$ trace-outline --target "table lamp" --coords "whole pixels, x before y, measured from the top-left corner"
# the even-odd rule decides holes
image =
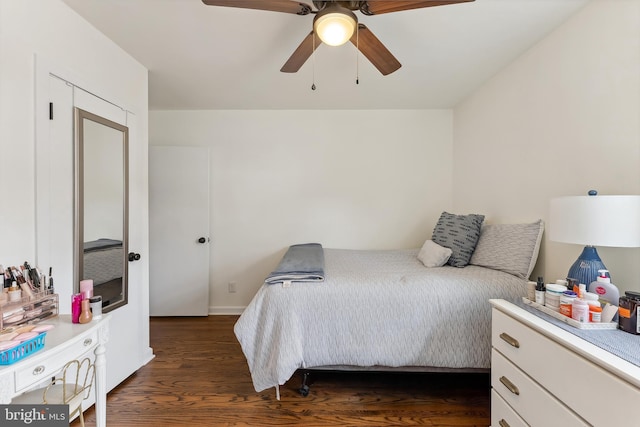
[[[577,279],[579,283],[589,284],[598,277],[598,270],[607,269],[596,251],[596,246],[621,247],[640,247],[640,195],[615,195],[599,196],[595,190],[591,190],[587,196],[575,196],[555,198],[550,201],[549,232],[549,240],[565,243],[585,245],[583,251],[569,270],[567,277]]]

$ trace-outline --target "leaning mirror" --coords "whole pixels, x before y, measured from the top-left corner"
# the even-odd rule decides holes
[[[125,257],[128,249],[128,128],[117,123],[75,107],[75,249],[74,292],[78,293],[80,280],[93,279],[93,295],[102,297],[103,312],[108,312],[126,304],[128,300],[128,261]]]

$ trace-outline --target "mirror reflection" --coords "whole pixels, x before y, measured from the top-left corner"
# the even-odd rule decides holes
[[[102,297],[103,312],[107,312],[127,303],[127,245],[128,227],[127,223],[128,139],[128,128],[124,126],[83,110],[76,108],[76,227],[75,292],[79,292],[79,281],[87,279],[93,280],[93,295]]]

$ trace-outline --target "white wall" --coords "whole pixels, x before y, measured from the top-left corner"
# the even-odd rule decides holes
[[[431,232],[442,210],[451,208],[452,112],[448,110],[339,111],[150,111],[150,145],[188,145],[209,147],[211,155],[211,221],[210,306],[213,313],[238,311],[248,304],[267,274],[274,268],[288,246],[295,243],[318,242],[326,247],[374,249],[420,247]],[[227,284],[230,280],[237,283],[237,293],[229,294]]]
[[[143,254],[148,252],[147,185],[147,143],[148,139],[147,70],[59,0],[0,0],[0,159],[0,194],[4,195],[0,218],[0,263],[15,264],[34,260],[36,253],[36,236],[35,211],[43,207],[36,204],[35,167],[36,108],[43,108],[34,102],[36,94],[36,56],[40,64],[47,63],[64,72],[66,77],[72,76],[75,83],[135,113],[133,134],[131,138],[131,162],[137,164],[130,177],[131,220],[136,226],[132,238],[135,249]],[[125,369],[141,364],[150,357],[148,326],[148,266],[145,261],[136,266],[138,280],[130,284],[129,305],[112,312],[112,330],[108,353],[108,387],[112,387],[134,371]],[[72,284],[70,280],[57,280],[56,285],[63,308],[69,306]],[[73,258],[69,257],[62,265],[53,265],[54,273],[73,271]],[[54,173],[67,177],[71,189],[73,184],[72,171],[54,166]],[[69,237],[73,232],[71,218],[56,218],[62,228],[67,228]],[[68,141],[68,156],[73,156],[72,141]]]
[[[454,206],[456,210],[483,212],[491,222],[510,222],[547,219],[549,200],[555,196],[584,195],[591,188],[602,194],[640,194],[640,3],[636,0],[595,0],[492,79],[454,109]],[[640,290],[640,249],[598,248],[603,261],[611,271],[613,281],[622,289]],[[542,274],[549,280],[565,277],[570,266],[582,250],[580,246],[550,242],[546,237],[535,274]]]
[[[521,222],[547,219],[549,199],[556,196],[585,194],[592,187],[604,194],[640,194],[640,2],[633,0],[595,0],[456,107],[452,119],[449,111],[155,111],[150,113],[150,145],[198,145],[211,147],[212,180],[210,305],[212,313],[230,311],[246,305],[266,274],[274,267],[289,244],[316,240],[328,247],[359,248],[387,248],[419,246],[429,235],[440,211],[449,209],[457,213],[485,213],[488,222]],[[640,289],[640,252],[636,249],[598,248],[621,289]],[[545,236],[538,264],[532,276],[543,275],[549,280],[564,277],[582,247],[547,241]],[[227,293],[227,282],[237,282],[238,294]]]

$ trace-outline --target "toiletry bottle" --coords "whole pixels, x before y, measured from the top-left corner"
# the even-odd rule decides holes
[[[535,302],[535,292],[537,284],[536,282],[532,281],[528,281],[527,284],[527,298],[531,301]]]
[[[599,275],[596,280],[589,285],[589,292],[598,294],[600,303],[604,305],[607,302],[615,306],[619,305],[619,300],[620,296],[618,288],[613,284],[612,284],[607,270],[598,270]]]
[[[100,296],[95,296],[91,298],[90,299],[90,307],[93,318],[95,320],[102,318],[102,297]]]
[[[586,294],[586,284],[582,284],[582,282],[579,286],[578,298],[580,298],[584,299],[584,295]]]
[[[543,279],[543,277],[538,277],[536,285],[535,298],[535,302],[538,304],[544,305],[545,303],[545,294],[546,288]]]
[[[572,291],[565,291],[560,298],[560,303],[559,312],[564,315],[568,317],[572,317],[572,311],[573,303],[577,298],[577,294]]]
[[[589,323],[589,306],[586,301],[580,298],[577,298],[573,301],[571,313],[571,317],[575,320],[582,323]]]
[[[79,323],[79,319],[81,314],[82,308],[82,295],[83,294],[79,293],[77,294],[73,294],[72,297],[72,323]]]
[[[81,302],[81,312],[79,316],[78,323],[83,324],[85,324],[91,322],[92,318],[92,313],[90,309],[90,300],[88,299],[83,299]]]

